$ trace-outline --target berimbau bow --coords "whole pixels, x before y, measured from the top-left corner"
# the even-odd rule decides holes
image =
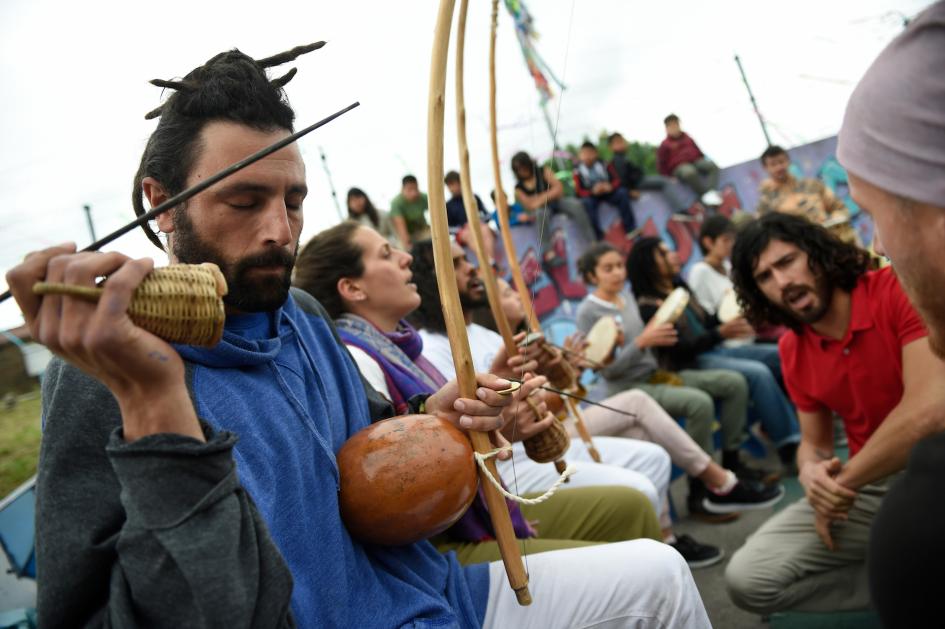
[[[451,24],[455,0],[440,0],[435,29],[431,63],[427,137],[429,191],[428,196],[431,220],[431,232],[437,280],[448,336],[452,350],[460,396],[476,400],[477,383],[453,267],[443,188],[443,147],[446,69]],[[505,499],[487,477],[485,471],[480,470],[481,482],[496,538],[511,586],[520,604],[527,605],[531,603],[527,574],[525,570]],[[476,452],[485,455],[493,449],[488,433],[469,431],[469,437]],[[490,458],[485,463],[494,478],[499,478],[494,459]]]
[[[530,331],[541,332],[541,327],[527,285],[524,280],[515,246],[511,233],[508,204],[502,181],[497,135],[496,62],[496,41],[498,17],[498,0],[492,0],[492,14],[489,67],[490,127],[492,162],[495,188],[497,212],[503,244],[512,274],[513,281],[525,308]],[[593,442],[577,403],[573,398],[568,397],[566,401],[578,432],[595,462],[600,462],[601,458]],[[548,351],[556,354],[556,364],[563,373],[563,380],[554,384],[565,390],[579,389],[578,378],[570,364],[552,348],[547,347]],[[536,172],[536,177],[542,176],[541,172]]]
[[[458,142],[462,196],[475,252],[479,262],[479,273],[484,283],[491,311],[500,333],[508,357],[515,356],[519,352],[511,326],[501,306],[497,281],[485,251],[478,208],[471,184],[464,98],[464,54],[465,34],[468,0],[461,0],[457,27],[455,84]],[[571,443],[566,429],[556,420],[549,428],[523,441],[526,452],[531,459],[539,463],[554,463],[558,472],[563,474],[568,468],[563,458]],[[537,406],[531,399],[526,399],[535,415],[535,421],[542,419]]]

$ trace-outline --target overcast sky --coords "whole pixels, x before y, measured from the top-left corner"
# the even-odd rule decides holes
[[[306,201],[303,240],[338,220],[317,149],[325,150],[341,204],[350,186],[364,188],[379,207],[386,208],[407,171],[416,174],[426,190],[425,138],[427,85],[436,1],[306,2],[91,1],[1,0],[0,15],[0,270],[6,271],[30,251],[70,239],[82,246],[91,241],[81,207],[90,203],[99,237],[133,218],[130,184],[146,139],[157,123],[142,116],[161,102],[162,91],[146,83],[149,79],[180,77],[221,50],[236,47],[259,59],[299,44],[325,39],[328,46],[293,63],[300,72],[286,88],[300,128],[358,99],[362,106],[301,141],[311,193]],[[851,89],[879,51],[902,27],[902,20],[931,3],[927,0],[740,1],[532,0],[528,3],[541,36],[539,51],[569,88],[550,104],[551,116],[559,120],[559,144],[617,128],[630,138],[658,143],[663,137],[662,117],[674,111],[705,152],[723,166],[756,157],[765,145],[732,56],[739,54],[776,143],[792,146],[837,133]],[[507,160],[517,149],[547,156],[552,145],[514,35],[511,17],[501,8],[498,59],[500,145],[506,189],[511,189]],[[489,2],[473,0],[467,28],[466,104],[474,187],[485,200],[492,187],[488,129],[488,78]],[[112,247],[135,257],[154,255],[160,264],[167,261],[139,232],[121,239]],[[447,100],[446,169],[457,167],[453,102]],[[0,306],[0,330],[23,321],[12,301]]]

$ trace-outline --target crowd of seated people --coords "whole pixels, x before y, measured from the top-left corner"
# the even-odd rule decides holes
[[[877,247],[894,265],[875,270],[867,252],[817,224],[837,209],[822,192],[772,172],[770,211],[738,228],[714,216],[701,225],[702,264],[683,279],[673,253],[660,239],[637,239],[629,255],[605,241],[590,244],[577,265],[589,292],[577,311],[577,328],[585,334],[603,317],[613,317],[619,333],[603,361],[587,361],[581,335],[566,341],[570,365],[596,371],[608,391],[607,408],[586,406],[586,420],[604,460],[593,462],[577,439],[567,454],[582,470],[549,501],[509,509],[515,532],[528,553],[534,604],[520,607],[506,580],[488,510],[479,498],[453,527],[431,539],[394,547],[353,538],[340,513],[338,453],[351,436],[381,419],[423,412],[465,430],[493,432],[496,445],[522,441],[556,426],[546,379],[549,342],[540,335],[509,350],[495,332],[473,321],[484,304],[482,281],[460,245],[452,247],[452,263],[477,370],[475,398],[462,397],[453,373],[430,249],[425,196],[409,175],[387,218],[358,188],[347,194],[350,220],[299,243],[306,187],[303,155],[293,143],[238,173],[224,186],[156,219],[173,263],[217,263],[228,283],[224,336],[217,346],[172,345],[135,324],[126,309],[154,262],[113,253],[78,252],[71,242],[32,253],[6,277],[32,333],[56,354],[43,381],[44,433],[37,482],[37,604],[39,626],[508,627],[709,627],[710,621],[690,570],[721,561],[723,550],[676,533],[666,507],[670,460],[689,474],[688,514],[728,521],[736,511],[771,507],[785,496],[773,470],[750,465],[739,454],[752,412],[786,464],[792,457],[804,496],[771,516],[729,559],[724,579],[733,603],[751,612],[876,610],[888,628],[941,625],[942,481],[945,476],[945,190],[945,74],[928,71],[945,63],[945,1],[920,14],[881,54],[853,93],[840,133],[839,159],[849,171],[852,196],[875,219]],[[193,83],[168,98],[135,178],[136,203],[162,204],[175,190],[163,167],[189,155],[179,178],[194,182],[291,134],[294,115],[279,84],[260,63],[233,49],[192,72]],[[718,174],[670,116],[659,169],[710,197]],[[534,211],[578,211],[526,154],[516,174]],[[625,182],[644,183],[624,165],[604,165],[588,154],[578,183],[592,198],[612,195]],[[512,490],[542,491],[555,474],[518,456],[499,467]],[[101,302],[33,293],[36,281],[67,282],[92,288],[105,276]],[[508,284],[500,284],[499,308],[523,341],[527,328],[523,303]],[[781,329],[777,352],[754,338],[762,325]],[[848,435],[849,456],[834,449],[834,417]],[[673,295],[683,295],[676,317],[666,321],[656,315]],[[714,459],[713,423],[721,427],[721,466]],[[731,290],[737,297],[738,315],[721,316]],[[765,167],[781,168],[783,154],[768,150]],[[589,231],[596,225],[579,200]]]

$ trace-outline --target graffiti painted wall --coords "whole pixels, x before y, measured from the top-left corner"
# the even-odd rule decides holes
[[[564,216],[555,216],[545,228],[553,230],[553,245],[566,264],[550,269],[543,268],[537,245],[536,227],[532,225],[513,226],[512,235],[519,254],[524,276],[534,297],[535,307],[547,333],[556,340],[573,329],[574,314],[580,301],[586,294],[586,288],[577,272],[576,262],[589,243]],[[683,276],[702,257],[697,242],[701,221],[706,211],[689,190],[677,185],[677,196],[690,204],[686,215],[674,214],[661,193],[645,192],[634,203],[634,211],[643,235],[661,237],[676,251],[683,265]],[[792,171],[796,176],[821,178],[847,205],[853,215],[852,222],[863,243],[872,240],[872,225],[867,215],[861,213],[849,197],[846,174],[835,158],[836,136],[791,149]],[[718,211],[729,216],[739,209],[753,214],[759,197],[757,188],[766,175],[757,159],[723,169],[719,180],[724,202]],[[607,240],[625,252],[631,248],[615,210],[605,206],[601,213]]]

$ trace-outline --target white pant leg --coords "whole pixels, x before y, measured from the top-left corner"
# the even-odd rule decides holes
[[[490,587],[484,629],[527,628],[606,629],[628,628],[639,629],[698,629],[712,627],[687,564],[672,547],[650,540],[634,540],[597,546],[542,553],[529,557],[530,587],[533,603],[525,608],[519,605],[508,583],[503,564],[497,561],[490,564]]]
[[[571,478],[567,488],[608,485],[626,485],[645,493],[659,515],[665,500],[670,478],[671,464],[669,456],[662,447],[649,442],[613,437],[597,437],[593,441],[601,456],[602,464],[594,462],[583,443],[572,440],[572,445],[565,457],[567,462],[574,465],[577,471]],[[499,461],[498,468],[503,481],[510,489],[520,494],[542,492],[548,489],[559,476],[552,464],[539,464],[528,458],[520,442],[513,446],[513,461]]]

